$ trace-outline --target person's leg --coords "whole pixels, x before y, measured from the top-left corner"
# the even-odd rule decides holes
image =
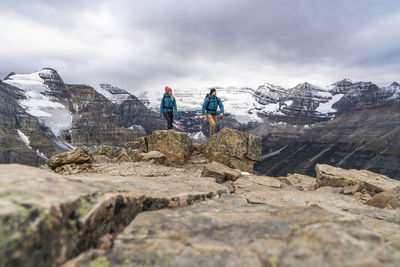
[[[215,123],[213,134],[215,133],[216,126],[217,122],[217,115],[213,116],[212,116]]]
[[[210,114],[206,114],[206,116],[209,122],[210,126],[210,137],[213,133],[214,135],[214,133],[216,122],[214,119],[214,118],[215,117]]]
[[[173,119],[174,117],[173,112],[170,112],[169,114],[170,120],[169,121],[169,125],[168,129],[173,129]]]
[[[167,121],[167,128],[168,130],[172,128],[172,124],[170,114],[169,112],[164,112],[163,114],[164,116]]]

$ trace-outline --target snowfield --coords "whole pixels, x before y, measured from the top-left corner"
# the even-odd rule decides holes
[[[44,84],[44,80],[38,74],[51,74],[51,71],[47,70],[42,70],[42,71],[29,74],[15,74],[2,81],[19,88],[24,92],[26,99],[19,100],[19,104],[31,115],[36,117],[53,132],[55,136],[59,136],[63,130],[67,130],[71,128],[72,115],[69,109],[52,97],[44,94],[46,92],[50,89]]]

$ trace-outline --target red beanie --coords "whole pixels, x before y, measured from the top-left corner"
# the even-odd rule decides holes
[[[165,89],[165,93],[169,93],[167,92],[172,91],[172,89],[170,87],[166,86]]]

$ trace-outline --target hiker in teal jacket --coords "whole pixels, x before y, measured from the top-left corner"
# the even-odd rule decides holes
[[[178,112],[176,104],[176,100],[174,96],[172,94],[172,89],[166,85],[165,89],[165,93],[161,101],[160,110],[160,118],[161,118],[163,114],[167,121],[167,126],[168,130],[173,128],[172,123],[173,125],[173,121],[174,115],[178,118]]]
[[[202,112],[203,118],[208,120],[210,124],[210,136],[214,134],[215,130],[216,122],[217,122],[218,106],[220,109],[220,117],[222,118],[224,115],[224,107],[222,103],[221,99],[216,96],[216,89],[212,88],[209,93],[204,100],[204,102],[202,108]]]

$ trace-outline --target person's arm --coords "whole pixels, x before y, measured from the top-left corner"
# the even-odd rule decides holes
[[[220,108],[220,113],[224,114],[224,107],[220,98],[218,98],[218,104]]]
[[[204,102],[202,106],[202,115],[204,116],[206,114],[206,110],[205,110],[207,103],[208,98],[205,98]]]
[[[163,111],[163,104],[164,98],[162,98],[160,108],[159,116],[162,117]]]
[[[173,100],[174,108],[174,112],[176,117],[178,117],[178,112],[176,103],[176,99],[174,96],[174,102]]]

